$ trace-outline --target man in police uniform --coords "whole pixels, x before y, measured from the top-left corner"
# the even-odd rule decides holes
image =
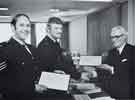
[[[61,19],[57,17],[52,17],[50,18],[49,19],[47,25],[47,31],[48,33],[43,40],[39,43],[38,48],[41,60],[40,58],[40,60],[43,66],[41,69],[43,72],[43,70],[53,72],[63,73],[70,74],[72,74],[70,75],[76,78],[79,78],[80,76],[80,74],[78,73],[76,73],[75,66],[71,66],[74,64],[71,64],[72,62],[70,63],[70,67],[69,64],[66,64],[62,62],[63,58],[61,57],[63,57],[62,53],[63,49],[61,48],[59,42],[58,44],[58,39],[61,39],[61,36],[63,32],[63,23]],[[75,73],[77,74],[74,74]]]
[[[62,53],[63,49],[61,48],[59,42],[58,44],[58,39],[60,39],[63,31],[63,23],[61,19],[57,17],[52,17],[50,18],[49,19],[47,25],[47,31],[48,33],[40,43],[39,42],[38,48],[40,56],[41,65],[43,65],[40,68],[41,72],[44,71],[53,72],[61,74],[70,74],[72,78],[73,77],[78,78],[80,77],[80,73],[78,73],[75,69],[75,68],[72,63],[72,62],[70,63],[69,61],[65,63],[63,61],[65,60],[63,59],[64,55]],[[47,93],[46,95],[46,99],[49,100],[61,100],[65,99],[67,100],[71,100],[72,97],[69,95],[68,95],[65,93],[58,91],[53,91],[49,90],[45,92]]]
[[[69,57],[69,56],[64,49],[60,47],[60,45],[58,41],[59,40],[61,39],[61,35],[63,34],[63,23],[61,19],[57,17],[50,17],[47,24],[47,31],[48,33],[40,43],[39,42],[38,48],[40,56],[41,65],[43,65],[40,68],[41,72],[43,71],[56,72],[54,73],[65,74],[70,74],[71,76],[71,78],[78,79],[82,78],[88,80],[89,80],[90,77],[88,76],[91,76],[91,73],[81,73],[76,70],[75,65],[74,65],[71,57]],[[65,94],[61,94],[61,92],[56,91],[52,91],[48,93],[49,90],[45,92],[47,92],[49,96],[48,95],[47,100],[61,100],[65,99],[67,100],[71,100],[71,99],[70,95]],[[55,93],[57,92],[57,94]]]
[[[31,31],[31,27],[30,20],[28,16],[24,14],[18,14],[12,19],[11,23],[11,27],[14,34],[10,40],[6,42],[1,43],[0,46],[0,67],[1,71],[4,71],[4,75],[3,75],[5,82],[4,86],[3,84],[4,95],[7,100],[32,100],[35,90],[39,91],[39,92],[43,90],[43,88],[37,85],[35,86],[34,82],[35,78],[35,70],[38,64],[37,58],[35,54],[36,54],[35,48],[30,45],[26,44],[25,41],[30,33]]]

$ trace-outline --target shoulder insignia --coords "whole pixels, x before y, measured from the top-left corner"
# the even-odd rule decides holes
[[[4,61],[0,63],[0,71],[6,68],[7,66],[7,65],[6,61]]]

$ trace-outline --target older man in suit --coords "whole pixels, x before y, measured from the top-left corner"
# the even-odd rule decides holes
[[[134,61],[135,47],[127,43],[127,37],[128,35],[126,30],[121,26],[115,26],[117,27],[113,27],[110,36],[111,40],[114,48],[113,49],[109,51],[107,58],[108,59],[104,62],[107,64],[103,64],[101,67],[106,69],[110,71],[111,73],[105,81],[106,82],[104,86],[106,92],[107,92],[113,97],[119,99],[132,99],[133,97],[133,79]]]

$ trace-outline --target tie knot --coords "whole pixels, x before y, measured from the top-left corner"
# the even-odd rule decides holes
[[[23,44],[22,47],[26,48],[28,46],[25,44]]]

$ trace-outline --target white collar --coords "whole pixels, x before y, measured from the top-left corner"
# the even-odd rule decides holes
[[[25,45],[25,43],[14,36],[13,35],[13,39],[15,39],[19,44],[24,45]]]
[[[120,52],[118,53],[121,54],[126,44],[125,42],[120,48],[118,48],[116,49]]]

